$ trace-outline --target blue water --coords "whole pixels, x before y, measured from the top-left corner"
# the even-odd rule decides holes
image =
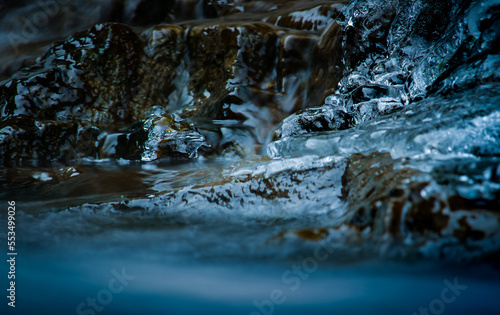
[[[88,306],[87,298],[94,298],[102,314],[251,314],[256,311],[262,314],[302,314],[306,313],[327,314],[412,314],[422,307],[437,311],[444,304],[443,314],[498,314],[500,288],[497,284],[500,279],[500,271],[486,265],[456,266],[422,262],[406,263],[375,260],[344,263],[334,263],[329,259],[317,264],[305,263],[305,269],[294,269],[314,254],[304,258],[285,262],[275,262],[254,260],[216,259],[209,261],[190,260],[176,261],[146,250],[113,249],[62,251],[57,248],[38,250],[19,247],[16,268],[16,310],[6,307],[6,298],[1,306],[3,314],[78,314],[77,309],[81,302],[80,314],[93,314],[94,310]],[[444,281],[458,285],[456,292],[449,290],[444,295],[451,303],[442,303],[442,291],[448,287]],[[112,288],[121,291],[109,294],[110,281],[116,277],[117,272],[122,278],[112,282]],[[271,303],[271,295],[278,304]],[[8,268],[3,262],[2,271]]]

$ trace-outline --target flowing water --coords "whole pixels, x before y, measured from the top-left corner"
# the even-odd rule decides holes
[[[0,3],[0,114],[0,187],[2,240],[8,238],[8,201],[15,201],[16,308],[9,307],[7,297],[1,304],[2,314],[302,314],[308,312],[323,314],[499,314],[500,232],[500,2],[495,0],[279,1],[156,1],[152,0],[26,1]],[[10,256],[6,255],[2,267],[7,279]]]

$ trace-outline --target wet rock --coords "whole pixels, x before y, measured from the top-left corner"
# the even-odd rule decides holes
[[[179,1],[144,0],[143,0],[138,1],[125,1],[124,11],[124,22],[131,25],[153,25],[158,24],[165,23],[169,17],[169,13],[173,11],[174,7]]]
[[[409,102],[415,101],[436,93],[447,93],[476,86],[482,82],[495,82],[498,74],[493,69],[497,69],[494,45],[490,42],[496,35],[486,40],[485,34],[498,34],[497,31],[479,33],[480,24],[483,28],[492,27],[497,19],[495,5],[483,3],[474,5],[466,1],[458,1],[454,3],[438,4],[434,1],[422,1],[417,2],[397,1],[380,2],[370,1],[354,1],[343,10],[343,48],[344,76],[338,86],[337,96],[351,114],[356,116],[357,123],[376,117],[407,106]],[[368,88],[372,91],[384,89],[390,93],[364,95],[357,97]]]
[[[274,222],[285,222],[297,220],[313,221],[324,214],[335,220],[343,214],[339,197],[341,193],[341,178],[347,164],[341,159],[307,157],[284,161],[275,161],[264,159],[241,162],[226,170],[210,173],[210,176],[179,188],[159,191],[154,198],[131,198],[127,203],[127,209],[135,209],[135,215],[158,216],[168,217],[174,222],[181,224],[196,224],[201,222],[219,224],[222,215],[225,222],[241,223],[255,221],[270,224]],[[100,212],[104,209],[123,209],[119,202],[109,202],[98,204],[91,204],[76,206],[71,210],[78,212],[93,209]]]
[[[21,55],[6,63],[0,94],[0,199],[23,199],[23,239],[39,248],[40,243],[52,249],[57,242],[98,245],[113,249],[117,243],[130,249],[130,240],[145,239],[171,257],[221,257],[288,257],[317,244],[336,251],[332,261],[339,262],[358,257],[436,258],[455,261],[498,260],[500,249],[500,147],[498,5],[493,1],[396,1],[354,0],[344,6],[335,1],[184,1],[129,0],[125,1],[100,1],[97,12],[86,10],[96,1],[62,6],[56,22],[38,29],[38,36],[17,46]],[[38,9],[22,1],[16,6],[12,1],[1,4],[0,31],[22,15],[30,18]],[[120,23],[83,24],[85,19]],[[256,156],[267,146],[271,158]],[[79,32],[64,40],[65,31]],[[272,131],[281,122],[271,143]]]
[[[350,95],[351,102],[354,104],[372,100],[378,98],[393,98],[395,99],[399,97],[399,93],[396,89],[382,85],[372,84],[368,84],[359,87],[354,90]]]
[[[498,87],[494,82],[471,90],[454,93],[446,96],[438,95],[413,103],[401,110],[360,123],[355,119],[356,125],[350,129],[308,136],[307,133],[273,141],[268,146],[269,155],[273,157],[300,156],[306,154],[310,154],[322,156],[334,155],[349,156],[356,153],[361,153],[367,155],[374,152],[390,152],[393,158],[412,158],[419,159],[423,157],[442,159],[447,156],[496,157],[500,155],[500,129],[498,108],[497,104],[500,98],[497,92]],[[331,106],[345,110],[339,104],[345,104],[340,100],[328,96],[327,101],[334,104],[325,107]]]
[[[441,23],[436,23],[432,34],[420,34],[415,32],[416,36],[422,36],[427,42],[421,41],[425,48],[420,54],[423,58],[416,63],[407,80],[405,88],[408,92],[408,99],[415,101],[437,93],[447,94],[453,91],[472,88],[483,82],[486,77],[492,77],[492,73],[486,74],[483,69],[494,67],[489,59],[498,53],[488,36],[479,37],[477,30],[481,27],[477,24],[487,25],[498,20],[498,16],[486,14],[488,10],[494,11],[495,6],[485,0],[474,4],[467,1],[457,1],[457,5],[448,10],[447,5],[437,6],[442,11],[442,20],[450,19],[451,23],[445,27]],[[433,14],[429,14],[425,8],[435,4],[432,0],[420,6],[423,14],[427,13],[429,22],[436,18]],[[406,51],[412,50],[418,51],[418,46],[408,44]],[[416,29],[419,25],[420,20],[416,20],[411,27]],[[489,32],[484,32],[481,34],[498,34],[497,30]],[[466,70],[464,65],[469,65]]]
[[[109,0],[73,1],[42,0],[38,1],[3,1],[0,5],[0,80],[6,79],[11,75],[24,67],[33,65],[38,57],[44,54],[52,45],[56,41],[62,40],[76,32],[82,31],[97,23],[108,22],[121,22],[123,12],[123,1]]]
[[[11,167],[15,166],[28,165],[46,164],[52,161],[57,161],[69,164],[72,160],[89,156],[96,157],[96,150],[95,143],[100,132],[98,128],[79,126],[69,123],[48,120],[40,121],[27,117],[16,117],[2,122],[0,133],[0,150],[1,156],[0,160],[2,165]]]
[[[147,120],[144,124],[144,128],[148,131],[147,140],[144,145],[144,149],[141,158],[144,161],[150,161],[155,160],[164,156],[171,157],[196,158],[199,151],[210,147],[206,142],[204,136],[199,133],[192,125],[184,122],[177,116],[166,115]]]
[[[6,168],[0,170],[0,198],[8,200],[15,198],[27,204],[31,201],[38,202],[43,201],[45,207],[35,206],[32,213],[41,213],[50,207],[65,208],[68,204],[77,205],[88,202],[95,203],[122,200],[121,195],[126,194],[130,197],[146,196],[155,193],[145,182],[147,175],[139,171],[137,166],[131,165],[127,168],[117,163],[110,163],[103,165],[89,164],[81,159],[80,164],[69,167],[61,163],[53,163],[49,166],[38,165],[37,168],[30,167]]]
[[[344,19],[345,27],[343,28],[344,44],[344,61],[347,71],[355,71],[357,67],[365,61],[371,59],[373,55],[383,54],[387,48],[387,38],[389,34],[390,27],[397,13],[395,3],[392,1],[383,2],[361,1],[357,1],[356,4],[353,3],[344,9]]]
[[[342,24],[344,74],[338,85],[338,89],[325,100],[325,113],[333,106],[353,117],[353,123],[350,127],[381,116],[403,109],[410,103],[438,93],[445,94],[473,88],[479,85],[498,82],[498,46],[495,40],[498,36],[498,5],[484,2],[473,4],[466,1],[459,1],[455,3],[439,4],[430,0],[423,0],[415,2],[399,1],[378,2],[361,0],[353,2],[344,8]],[[325,125],[323,116],[318,116],[318,121],[306,125]],[[295,134],[307,133],[308,126],[304,126],[303,132],[294,131]],[[304,119],[309,121],[314,118],[306,112]]]
[[[322,106],[324,107],[310,108],[296,113],[286,118],[278,127],[273,140],[277,140],[286,137],[313,132],[319,132],[337,130],[344,130],[354,126],[353,117],[336,107],[330,106]]]
[[[443,66],[443,70],[440,74],[428,89],[428,94],[446,94],[456,90],[466,90],[482,84],[493,84],[500,81],[500,74],[498,70],[500,67],[500,47],[498,43],[500,39],[499,35],[500,25],[500,5],[485,3],[478,3],[471,8],[467,16],[467,39],[462,43],[448,63]]]
[[[271,128],[289,114],[312,104],[320,104],[336,83],[339,75],[339,28],[333,18],[337,5],[299,13],[310,21],[322,20],[313,28],[297,25],[293,27],[305,29],[298,32],[294,29],[284,31],[262,22],[186,23],[179,26],[159,25],[138,34],[126,25],[114,23],[97,24],[87,31],[77,33],[67,40],[57,43],[35,64],[15,74],[0,87],[0,110],[3,128],[22,129],[24,145],[29,146],[34,160],[41,156],[46,160],[59,160],[71,149],[76,156],[85,155],[91,158],[153,159],[181,153],[184,157],[196,158],[199,147],[212,148],[205,153],[218,154],[231,151],[231,146],[242,156],[255,153],[271,135]],[[197,131],[191,128],[180,128],[160,124],[165,132],[153,133],[145,125],[148,110],[158,105],[168,114],[179,115],[177,122],[198,127]],[[53,144],[51,153],[47,155],[41,147],[29,142],[38,131],[34,128],[20,128],[22,124],[31,124],[30,119],[42,124],[64,124],[72,133],[58,129],[51,132]],[[18,134],[5,129],[0,147],[7,154],[16,144]],[[80,130],[91,128],[95,131],[93,146],[83,151],[77,149],[90,141],[81,138]],[[9,165],[22,164],[28,154],[9,156]],[[158,150],[160,142],[166,144],[161,154],[151,153]],[[291,5],[288,12],[294,12]],[[64,141],[70,135],[71,141]],[[150,5],[140,1],[140,5]]]
[[[1,189],[0,198],[5,199],[16,197],[30,199],[30,196],[41,196],[37,194],[42,190],[46,193],[50,193],[54,186],[60,183],[66,182],[72,178],[79,176],[82,172],[81,168],[70,167],[50,168],[45,168],[39,165],[38,169],[28,168],[29,169],[15,168],[5,168],[0,171],[0,185]],[[24,191],[24,195],[19,193],[20,191]]]
[[[68,41],[57,44],[48,51],[38,64],[19,72],[1,87],[0,102],[2,119],[25,116],[41,120],[57,120],[63,122],[80,121],[98,125],[118,121],[131,122],[142,117],[143,108],[131,106],[128,104],[135,94],[138,84],[138,75],[144,55],[142,44],[137,35],[124,25],[115,24],[93,26],[88,32],[77,33]]]

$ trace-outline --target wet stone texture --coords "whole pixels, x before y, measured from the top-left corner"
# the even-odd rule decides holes
[[[2,165],[19,165],[31,161],[70,161],[72,156],[95,158],[122,158],[136,160],[148,160],[182,156],[190,158],[198,156],[198,145],[187,144],[192,136],[204,147],[203,154],[234,152],[243,156],[251,154],[268,140],[272,128],[287,115],[299,109],[321,104],[340,76],[340,46],[339,27],[331,17],[337,15],[341,5],[324,5],[316,8],[314,14],[298,10],[299,17],[292,17],[293,5],[285,11],[286,22],[277,23],[278,27],[262,22],[249,22],[237,23],[223,20],[200,24],[160,25],[138,32],[123,24],[115,23],[98,24],[54,45],[37,63],[16,73],[2,84],[0,91]],[[170,114],[175,114],[178,122],[189,127],[179,128],[168,123]],[[164,149],[172,142],[184,141],[190,149],[178,149],[177,144]],[[163,143],[163,148],[151,148],[154,141]],[[159,111],[166,119],[155,119]],[[190,136],[183,135],[183,130],[189,130]],[[43,141],[52,143],[50,150]],[[115,141],[125,136],[127,141]],[[324,26],[327,17],[330,24]]]
[[[415,252],[430,257],[453,260],[458,259],[473,259],[488,254],[500,246],[500,217],[497,210],[500,205],[498,197],[498,190],[492,195],[482,194],[472,197],[460,194],[459,182],[451,185],[439,174],[440,166],[428,174],[411,168],[405,160],[393,161],[388,154],[373,154],[369,156],[353,155],[343,179],[345,184],[344,191],[350,214],[345,224],[332,230],[332,234],[341,232],[369,239],[370,243],[380,246],[380,250],[387,251],[392,246],[400,249],[391,248],[391,255],[411,255],[407,248],[416,248]],[[371,181],[375,181],[380,185],[374,186]]]
[[[354,1],[343,10],[344,15],[339,22],[342,26],[342,59],[345,66],[343,75],[334,94],[330,95],[325,101],[326,110],[331,110],[332,106],[338,112],[344,112],[354,118],[355,124],[400,110],[411,103],[433,95],[440,94],[444,95],[460,90],[473,88],[481,84],[499,82],[498,5],[483,1],[473,4],[465,0],[450,1],[446,3],[430,1]],[[337,124],[324,124],[324,131],[337,130]]]

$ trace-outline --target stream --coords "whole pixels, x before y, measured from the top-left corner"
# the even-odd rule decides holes
[[[7,294],[0,304],[2,314],[336,314],[500,314],[500,0],[354,0],[350,1],[218,0],[74,0],[4,0],[0,5],[0,222],[3,281]]]

